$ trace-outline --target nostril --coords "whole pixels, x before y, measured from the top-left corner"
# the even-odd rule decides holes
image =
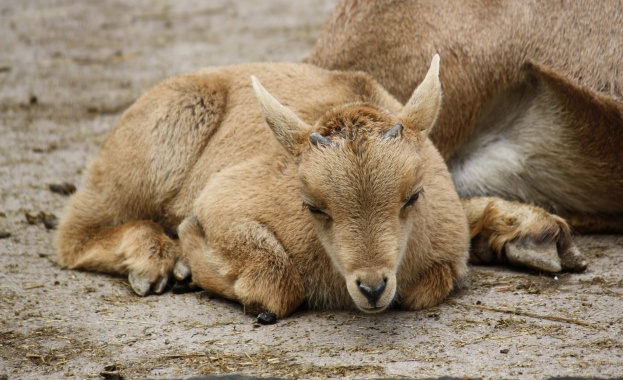
[[[357,285],[359,290],[370,303],[370,304],[375,305],[380,298],[384,291],[387,285],[387,281],[385,278],[384,281],[372,287],[366,284],[364,284],[357,280]]]
[[[375,287],[374,291],[376,294],[377,292],[379,299],[380,297],[384,291],[387,285],[387,281],[385,279],[382,283],[378,284],[376,288]]]

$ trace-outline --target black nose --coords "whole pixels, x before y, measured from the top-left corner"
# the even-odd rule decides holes
[[[373,286],[368,285],[360,282],[360,281],[357,282],[359,290],[366,298],[370,303],[372,305],[376,305],[376,303],[379,299],[383,293],[386,287],[387,280],[383,280],[383,281]]]

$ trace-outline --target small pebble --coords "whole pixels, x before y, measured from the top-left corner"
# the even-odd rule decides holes
[[[42,221],[46,229],[50,230],[52,229],[56,229],[56,228],[58,224],[58,219],[55,215],[51,214],[46,214],[48,215],[45,215]]]
[[[510,350],[507,348],[503,348],[505,349],[501,349],[500,352],[500,353],[505,354],[507,354]]]
[[[24,214],[28,224],[34,225],[40,222],[43,223],[46,229],[55,229],[58,223],[58,218],[53,214],[49,214],[45,212],[41,211],[35,215],[29,213],[29,212],[25,211]]]
[[[24,211],[24,215],[26,219],[28,224],[33,225],[37,223],[41,220],[39,216],[37,215],[33,215],[26,211],[25,213]]]
[[[0,231],[0,239],[5,239],[10,237],[11,235],[12,234],[6,231]]]
[[[264,312],[264,313],[259,314],[257,318],[257,322],[263,325],[271,325],[276,323],[277,322],[277,318],[275,314],[273,313],[268,312]]]
[[[70,183],[66,182],[58,184],[51,184],[49,185],[49,189],[51,192],[67,196],[73,194],[76,190],[76,186]]]

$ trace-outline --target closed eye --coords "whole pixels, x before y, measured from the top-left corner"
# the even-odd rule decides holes
[[[404,210],[413,205],[419,198],[421,190],[419,190],[413,194],[405,203],[402,208]]]
[[[324,219],[330,219],[330,216],[325,212],[319,208],[309,204],[304,204],[304,206],[315,216]]]

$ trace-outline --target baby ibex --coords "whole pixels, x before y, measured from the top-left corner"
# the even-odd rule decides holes
[[[545,210],[566,218],[577,231],[623,232],[623,8],[621,1],[521,1],[425,0],[397,1],[375,0],[344,0],[339,4],[306,62],[329,69],[362,70],[369,73],[401,101],[407,100],[412,87],[426,74],[421,68],[433,52],[439,52],[444,63],[441,75],[444,92],[444,104],[431,138],[445,159],[467,212],[474,241],[473,260],[487,260],[506,256],[511,261],[548,271],[585,269],[586,262],[570,241],[568,225],[559,217],[549,214]],[[553,250],[552,257],[543,253]]]
[[[404,107],[366,74],[328,71],[304,64],[255,64],[209,69],[195,74],[178,76],[162,83],[139,99],[123,116],[104,143],[85,180],[85,184],[71,200],[59,226],[57,243],[62,266],[128,275],[131,286],[138,295],[163,292],[173,273],[180,280],[190,275],[194,283],[213,294],[242,303],[247,309],[287,316],[299,307],[343,309],[357,308],[365,312],[379,312],[391,306],[414,310],[430,307],[441,302],[466,273],[469,239],[466,217],[442,158],[428,138],[442,102],[437,55],[426,76]],[[278,102],[252,75],[256,75],[284,104]]]

